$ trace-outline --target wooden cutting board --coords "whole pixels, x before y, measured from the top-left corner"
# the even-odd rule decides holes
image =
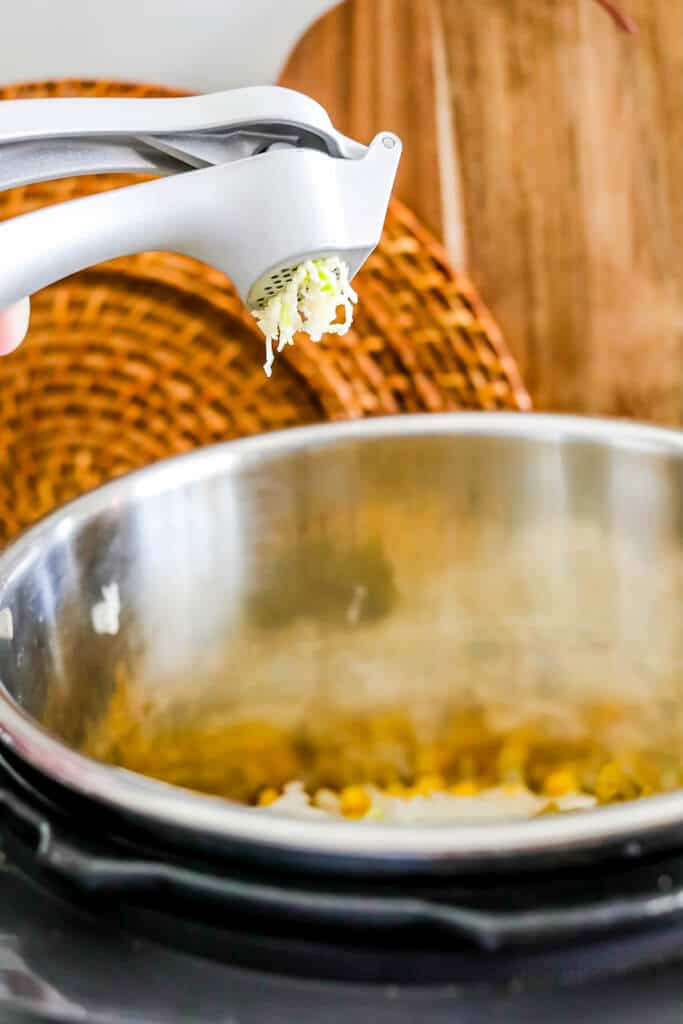
[[[406,147],[397,192],[445,242],[457,260],[470,272],[502,326],[538,408],[635,417],[678,426],[683,424],[683,9],[682,0],[620,0],[640,25],[638,36],[623,35],[591,0],[348,0],[313,27],[292,55],[281,80],[320,99],[341,129],[367,142],[377,130],[390,128],[402,135]]]

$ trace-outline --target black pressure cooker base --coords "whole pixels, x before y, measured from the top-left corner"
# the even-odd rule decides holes
[[[0,1020],[5,1024],[24,1022],[87,1022],[91,1024],[350,1024],[498,1024],[664,1024],[680,1024],[683,1001],[683,971],[676,961],[629,972],[627,962],[619,973],[580,984],[550,985],[541,977],[530,983],[514,977],[508,984],[410,986],[316,981],[287,976],[287,955],[277,974],[220,963],[149,941],[126,927],[116,928],[93,912],[85,912],[66,903],[10,868],[0,869]]]
[[[127,949],[154,949],[154,957],[198,961],[223,979],[236,970],[270,988],[291,985],[307,996],[326,985],[341,1005],[358,985],[370,986],[369,1004],[381,1006],[390,991],[405,1006],[429,992],[442,1003],[483,992],[497,1000],[521,989],[530,998],[545,1000],[559,985],[612,985],[629,973],[683,963],[683,856],[654,857],[534,875],[458,879],[412,879],[406,882],[297,876],[239,862],[212,862],[137,835],[107,832],[106,821],[57,801],[19,771],[18,763],[0,765],[0,834],[14,885],[20,884],[27,918],[42,906],[61,925],[49,926],[56,935],[68,920],[78,963],[117,942]],[[40,977],[49,978],[50,963],[41,964]],[[45,948],[45,926],[39,929],[41,949]],[[204,1020],[200,1015],[168,1019]]]

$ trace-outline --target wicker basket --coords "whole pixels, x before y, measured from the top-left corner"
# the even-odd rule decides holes
[[[322,420],[395,413],[465,409],[529,409],[529,398],[497,328],[467,280],[453,270],[442,248],[403,205],[393,200],[381,244],[358,277],[359,304],[354,328],[347,336],[316,345],[304,338],[282,355],[270,380],[263,375],[263,338],[227,279],[218,271],[179,255],[152,253],[120,259],[81,273],[34,296],[29,339],[16,354],[0,361],[0,455],[4,467],[0,481],[0,545],[54,507],[115,476],[170,455],[221,440]],[[33,185],[0,195],[0,219],[75,197],[143,179],[104,175]],[[0,89],[0,99],[62,95],[173,95],[164,89],[97,81],[65,81],[22,85]]]

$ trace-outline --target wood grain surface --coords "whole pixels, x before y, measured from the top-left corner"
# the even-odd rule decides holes
[[[402,135],[406,147],[397,192],[443,240],[471,275],[502,326],[538,408],[634,417],[677,426],[683,425],[683,0],[621,0],[640,28],[634,37],[618,31],[603,9],[587,0],[348,0],[311,29],[291,57],[282,81],[322,100],[340,128],[366,141],[379,129],[390,128]]]

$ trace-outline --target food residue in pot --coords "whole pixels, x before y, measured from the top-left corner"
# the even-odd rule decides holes
[[[259,806],[290,816],[336,817],[345,819],[402,824],[478,824],[532,818],[544,813],[584,810],[594,807],[597,802],[596,797],[574,791],[556,798],[539,795],[522,785],[495,786],[478,790],[476,786],[463,782],[447,789],[443,779],[434,779],[428,787],[422,779],[413,787],[396,786],[384,791],[370,785],[352,785],[337,793],[328,789],[320,789],[311,797],[300,782],[289,782],[280,793],[268,787],[259,796]]]
[[[439,723],[426,738],[407,714],[388,712],[307,716],[296,726],[286,728],[264,720],[240,720],[226,713],[141,706],[122,672],[104,715],[90,726],[81,749],[92,757],[175,785],[241,802],[274,813],[321,818],[325,816],[353,821],[413,823],[480,822],[533,818],[547,814],[580,811],[672,790],[683,784],[683,761],[638,727],[638,709],[596,702],[576,709],[563,737],[556,716],[551,723],[538,717],[512,727],[499,710],[473,706],[446,709]]]
[[[116,581],[102,587],[101,591],[102,597],[100,601],[94,604],[91,610],[91,620],[94,631],[100,635],[117,635],[119,630],[119,623],[121,607],[120,602],[119,588]]]
[[[12,611],[9,607],[0,608],[0,639],[12,640],[14,636],[14,623]]]

